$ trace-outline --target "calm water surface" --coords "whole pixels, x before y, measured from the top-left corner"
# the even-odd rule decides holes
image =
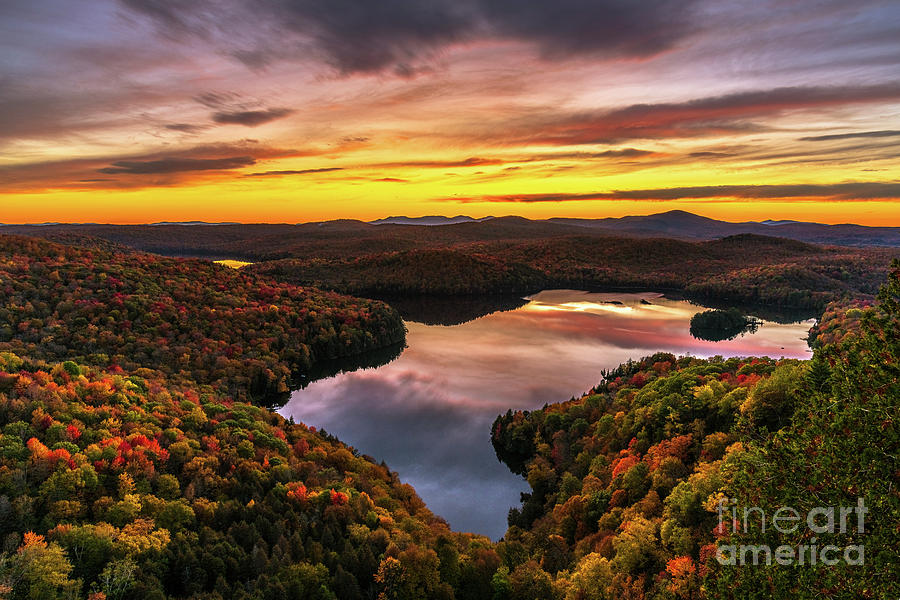
[[[459,325],[428,325],[408,320],[407,348],[398,359],[381,367],[339,374],[294,392],[279,413],[324,429],[398,472],[404,482],[412,484],[431,510],[445,518],[454,529],[485,534],[497,539],[505,533],[508,508],[519,505],[519,493],[528,490],[527,483],[497,460],[490,442],[490,426],[497,415],[511,409],[532,409],[580,395],[598,382],[601,370],[660,351],[699,356],[759,356],[807,358],[811,353],[804,339],[813,320],[784,325],[765,320],[759,330],[726,342],[706,342],[689,335],[689,318],[705,308],[652,293],[629,294],[550,290],[531,296],[526,304],[514,310],[493,313]]]

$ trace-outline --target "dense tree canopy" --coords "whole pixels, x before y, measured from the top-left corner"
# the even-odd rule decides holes
[[[896,596],[900,590],[895,568],[900,518],[900,435],[897,422],[900,396],[900,264],[896,261],[876,305],[834,305],[816,328],[816,350],[812,361],[721,358],[703,360],[660,354],[618,367],[584,397],[533,412],[509,412],[495,420],[492,440],[498,455],[513,470],[526,476],[532,491],[510,515],[506,544],[519,543],[535,564],[520,567],[522,576],[552,582],[559,598],[875,598]],[[719,521],[719,502],[754,510],[771,516],[784,506],[805,517],[814,509],[848,510],[859,502],[867,508],[864,531],[853,530],[818,533],[805,524],[790,534],[728,517]],[[806,564],[720,564],[715,558],[743,545],[806,551]],[[809,563],[812,544],[819,548],[864,545],[865,565]]]
[[[402,323],[386,305],[310,290],[202,263],[121,252],[116,248],[72,248],[35,240],[0,236],[0,595],[11,599],[226,598],[444,598],[496,600],[642,598],[876,598],[897,596],[896,559],[900,513],[897,413],[900,402],[900,263],[895,263],[876,302],[833,303],[813,332],[816,349],[812,361],[717,357],[705,360],[662,353],[622,364],[582,397],[531,412],[506,412],[490,431],[497,456],[526,478],[532,490],[509,516],[509,529],[502,542],[451,532],[393,472],[329,435],[247,402],[281,390],[317,361],[380,347],[402,336]],[[809,545],[808,528],[795,534],[765,533],[718,519],[717,508],[726,497],[771,512],[781,507],[854,506],[859,498],[870,508],[864,530],[841,538],[823,533],[821,544],[865,542],[865,565],[729,566],[715,560],[721,549],[740,544]]]
[[[297,386],[315,362],[352,355],[402,342],[405,332],[398,314],[384,303],[357,299],[276,282],[202,261],[170,259],[147,254],[63,246],[31,238],[0,235],[0,348],[49,360],[73,360],[115,369],[149,368],[201,383],[213,383],[233,396],[260,399],[271,397]]]
[[[305,598],[422,597],[453,597],[455,589],[486,590],[500,560],[488,539],[452,533],[394,473],[323,432],[287,421],[269,410],[239,400],[266,398],[325,360],[402,340],[404,329],[396,313],[385,305],[281,284],[204,262],[167,259],[104,248],[72,248],[27,238],[0,236],[3,335],[0,365],[0,595],[12,598]]]
[[[720,341],[728,339],[732,339],[745,332],[755,332],[759,325],[759,321],[742,313],[739,309],[733,307],[726,309],[717,309],[700,312],[692,317],[690,323],[690,334],[697,338],[712,341]]]
[[[720,240],[698,243],[666,239],[567,236],[532,240],[466,242],[408,249],[305,256],[258,263],[245,268],[288,282],[314,285],[356,294],[415,295],[425,293],[464,294],[505,293],[529,293],[549,288],[603,289],[618,288],[678,291],[697,299],[820,309],[833,300],[855,297],[872,297],[883,278],[883,273],[895,251],[866,249],[828,248],[788,240],[752,235],[740,235]]]
[[[388,470],[320,431],[287,421],[269,410],[228,399],[207,388],[183,387],[146,371],[113,373],[71,362],[48,364],[0,352],[0,539],[7,554],[0,565],[0,581],[11,598],[59,598],[101,593],[107,598],[205,597],[210,598],[362,598],[382,591],[393,597],[394,590],[426,585],[434,594],[452,596],[451,584],[475,586],[492,575],[480,563],[486,554],[496,557],[487,539],[450,533],[446,523],[432,515],[413,491]],[[388,569],[394,579],[381,581],[375,575]]]
[[[775,433],[755,438],[745,452],[733,455],[723,492],[743,505],[760,507],[770,515],[783,506],[795,508],[802,516],[825,508],[825,523],[828,507],[834,507],[835,531],[813,530],[805,526],[787,534],[771,527],[764,533],[758,524],[733,528],[725,544],[765,544],[773,549],[784,546],[797,549],[801,544],[816,545],[821,551],[830,544],[838,548],[832,555],[852,545],[865,548],[862,565],[819,560],[802,568],[774,565],[751,568],[727,565],[717,569],[710,578],[710,595],[722,598],[746,598],[758,593],[772,597],[811,598],[886,598],[900,595],[897,562],[900,534],[900,423],[900,262],[895,262],[875,307],[834,310],[822,324],[829,336],[820,335],[803,394],[797,394],[791,422]],[[864,514],[853,513],[845,524],[841,508],[865,506]]]
[[[660,354],[625,364],[605,375],[604,381],[583,397],[534,412],[509,412],[495,421],[492,439],[499,458],[527,477],[532,492],[523,496],[523,506],[510,512],[507,543],[520,543],[548,576],[555,576],[557,584],[572,597],[661,597],[677,587],[684,597],[697,597],[703,562],[714,549],[716,514],[708,511],[708,498],[715,495],[724,483],[722,470],[727,455],[741,451],[742,428],[752,426],[756,418],[751,410],[764,383],[802,380],[806,367],[796,360],[678,358],[670,354]],[[790,398],[792,389],[776,391]]]

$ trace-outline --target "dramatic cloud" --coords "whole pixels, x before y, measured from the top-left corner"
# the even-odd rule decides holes
[[[200,34],[204,33],[204,28],[189,26],[190,17],[199,16],[199,11],[193,15],[186,14],[201,7],[202,2],[191,3],[163,0],[120,0],[121,4],[133,10],[141,12],[154,19],[167,29],[177,31],[190,31]]]
[[[529,117],[522,121],[509,124],[514,136],[508,143],[527,143],[557,145],[606,144],[636,139],[686,138],[761,131],[767,128],[751,120],[776,115],[789,111],[900,100],[900,82],[868,86],[812,86],[779,88],[768,90],[739,92],[676,103],[638,104],[619,109],[576,113],[576,114]]]
[[[839,140],[855,138],[872,138],[895,137],[900,137],[900,131],[894,130],[881,130],[877,131],[871,131],[850,133],[813,136],[798,138],[802,141],[824,141]]]
[[[626,159],[634,159],[658,156],[660,153],[652,151],[633,148],[625,148],[594,152],[560,152],[534,155],[529,157],[524,156],[511,162],[532,162],[562,160]]]
[[[128,9],[152,19],[166,36],[185,36],[231,43],[231,55],[256,70],[275,60],[311,48],[343,74],[390,70],[405,78],[429,69],[424,62],[451,44],[500,39],[532,43],[546,60],[562,59],[575,55],[600,55],[645,58],[669,49],[692,31],[691,16],[696,0],[646,0],[642,2],[623,2],[619,0],[561,0],[551,3],[535,0],[393,0],[377,2],[366,0],[334,0],[325,4],[316,0],[274,0],[262,3],[246,0],[181,2],[177,0],[120,0]],[[247,23],[252,23],[268,37],[248,30]],[[276,48],[269,36],[277,36],[280,42]]]
[[[501,165],[510,162],[518,162],[495,158],[489,158],[471,157],[466,159],[456,160],[418,161],[414,160],[401,162],[395,162],[371,164],[366,166],[372,168],[401,168],[405,167],[422,168],[449,168],[472,167]]]
[[[797,164],[802,163],[811,164],[825,162],[854,162],[900,158],[900,141],[888,141],[883,143],[865,143],[822,148],[816,145],[813,150],[809,145],[795,146],[786,150],[747,152],[741,155],[741,159],[755,161],[773,161],[766,164]]]
[[[671,48],[692,29],[691,19],[695,1],[647,0],[639,2],[624,2],[616,0],[558,0],[552,3],[539,0],[487,0],[478,2],[480,10],[498,36],[537,43],[545,58],[563,58],[579,54],[595,54],[640,57],[648,57]]]
[[[245,175],[245,177],[262,177],[281,176],[302,175],[340,171],[345,169],[338,167],[330,167],[328,168],[321,168],[298,170],[277,170],[252,173]]]
[[[194,99],[199,103],[210,108],[216,109],[233,105],[240,102],[241,96],[234,92],[205,92],[195,96]]]
[[[152,174],[164,174],[193,171],[230,170],[255,164],[255,159],[249,156],[214,159],[168,158],[146,161],[118,161],[113,163],[111,167],[98,169],[99,172],[107,174],[135,174],[139,175]]]
[[[500,159],[491,159],[475,157],[471,157],[457,162],[453,161],[443,163],[442,166],[455,167],[484,166],[501,164],[505,162]]]
[[[0,191],[76,188],[105,189],[137,188],[152,186],[168,186],[202,179],[234,177],[231,171],[253,165],[262,160],[315,155],[315,152],[273,147],[247,140],[237,142],[199,145],[175,151],[38,162],[16,165],[0,166]],[[118,177],[96,178],[97,172]]]
[[[193,134],[199,133],[206,129],[206,127],[201,125],[190,124],[184,123],[174,123],[165,125],[166,129],[179,132]]]
[[[559,202],[605,200],[657,200],[662,201],[688,199],[727,198],[760,199],[784,199],[817,198],[835,201],[844,200],[865,200],[900,199],[900,182],[859,182],[857,183],[826,184],[762,185],[730,185],[683,187],[573,194],[569,193],[551,194],[529,194],[489,195],[474,197],[449,197],[441,200],[468,203],[477,202],[524,203]]]
[[[626,148],[619,150],[611,150],[592,154],[591,157],[596,158],[637,158],[655,154],[654,152],[632,148]]]
[[[733,153],[710,151],[697,151],[695,152],[691,152],[687,155],[691,158],[698,159],[720,159],[729,158],[736,155]]]
[[[255,127],[276,120],[286,117],[294,112],[292,109],[282,108],[273,108],[264,110],[251,110],[231,112],[217,112],[213,114],[213,120],[218,123],[223,124],[237,124],[251,127]]]
[[[75,205],[94,212],[138,198],[118,191],[153,187],[196,188],[189,211],[233,211],[223,219],[241,220],[259,204],[257,218],[296,221],[336,217],[375,219],[386,213],[424,214],[441,208],[427,200],[438,193],[462,197],[513,196],[509,191],[573,193],[750,182],[754,183],[870,181],[876,172],[889,183],[900,161],[900,79],[898,73],[900,6],[895,0],[800,0],[796,2],[723,0],[378,0],[45,0],[0,4],[0,193],[48,193],[46,203],[8,201],[2,206],[19,220],[58,220]],[[894,223],[897,210],[868,203],[863,211],[832,203],[818,216],[810,203],[784,199],[785,213],[752,215],[757,218],[809,218]],[[141,200],[140,212],[152,220],[170,220],[164,202]],[[556,207],[535,200],[516,209],[522,216],[550,217]],[[700,199],[679,207],[722,214],[732,209]],[[744,217],[777,203],[736,202],[733,209]],[[307,185],[298,199],[287,184],[290,177],[329,185]],[[228,143],[235,131],[253,131],[260,142]],[[592,212],[625,206],[597,203],[568,207]],[[652,210],[653,200],[636,202],[629,210]],[[382,179],[407,179],[402,185],[375,185]],[[281,159],[316,156],[314,163]]]

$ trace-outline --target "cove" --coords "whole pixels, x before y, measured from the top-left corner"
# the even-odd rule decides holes
[[[526,482],[498,461],[490,442],[490,427],[496,416],[510,409],[531,409],[579,396],[600,381],[600,371],[660,351],[700,357],[729,356],[811,357],[805,338],[815,319],[779,318],[764,312],[748,312],[763,319],[757,331],[716,343],[695,338],[690,335],[690,318],[705,307],[653,293],[597,293],[569,290],[547,290],[515,303],[502,305],[498,311],[466,320],[454,317],[443,321],[418,310],[403,313],[408,330],[406,350],[388,364],[325,377],[293,392],[279,413],[325,430],[377,460],[384,460],[405,482],[411,484],[432,511],[446,519],[454,529],[485,534],[496,540],[505,533],[508,508],[519,505],[519,493],[529,490]]]

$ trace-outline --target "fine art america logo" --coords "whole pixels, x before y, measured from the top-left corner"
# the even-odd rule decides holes
[[[805,526],[810,534],[802,536],[806,543],[795,545],[780,545],[773,547],[767,544],[719,545],[715,557],[721,565],[770,565],[774,562],[779,565],[813,565],[820,564],[831,566],[842,563],[848,565],[864,565],[864,544],[854,544],[840,546],[832,544],[819,545],[817,535],[832,538],[837,534],[845,535],[864,534],[865,514],[869,511],[860,497],[856,506],[814,507],[804,515],[793,507],[780,507],[769,516],[762,507],[744,507],[739,510],[736,499],[722,498],[718,503],[718,530],[724,532],[729,519],[733,530],[748,533],[756,531],[764,535],[767,530],[785,534],[796,534]]]

